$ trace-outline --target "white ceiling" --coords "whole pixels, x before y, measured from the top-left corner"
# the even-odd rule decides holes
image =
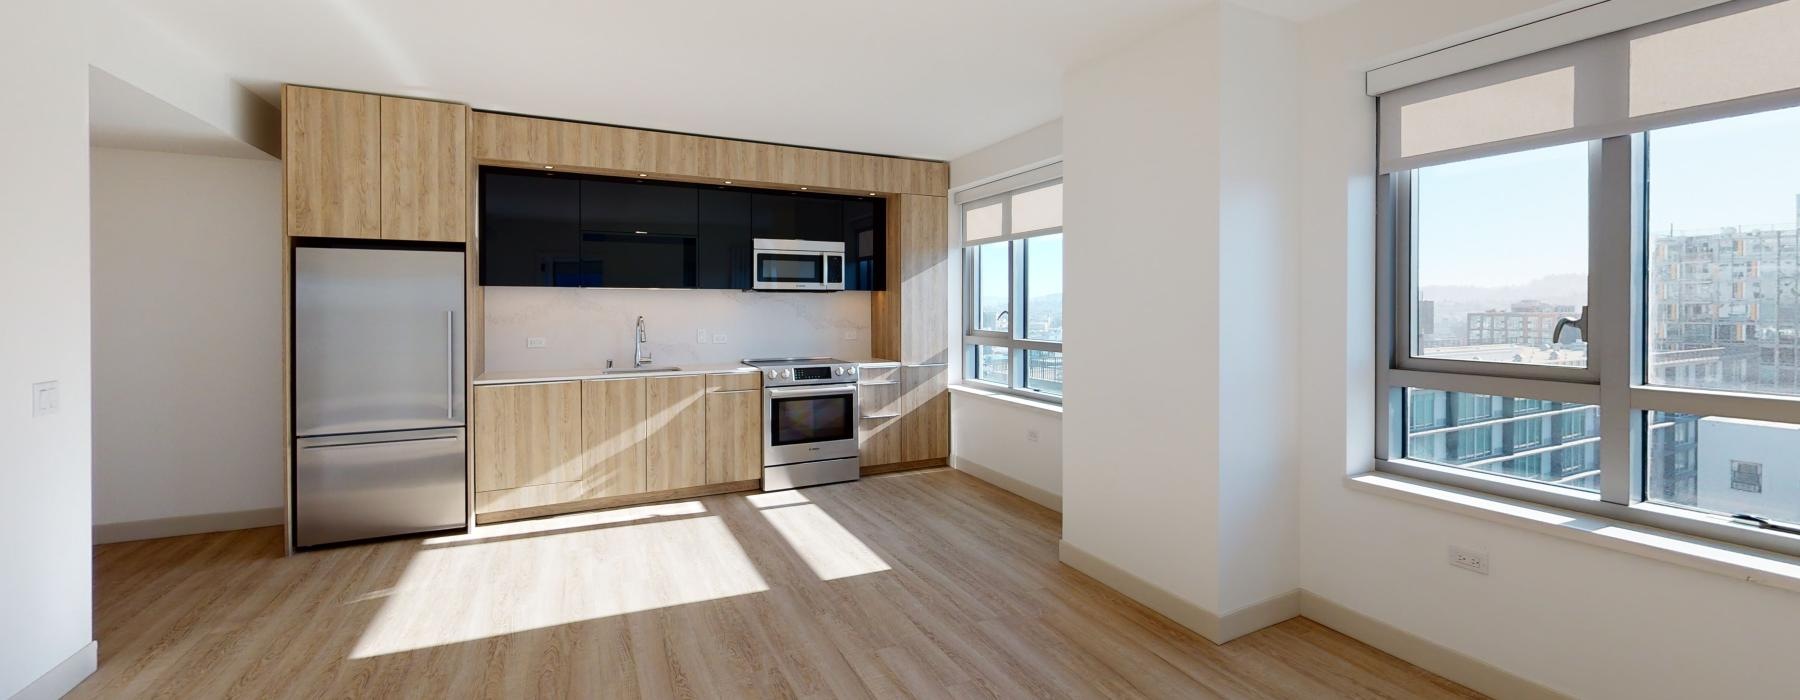
[[[267,2],[236,0],[139,0],[130,6],[217,63],[219,69],[273,102],[283,82],[468,102],[476,108],[854,151],[942,159],[958,156],[1058,117],[1063,70],[1204,4],[1207,0],[502,0],[322,0]],[[1298,20],[1321,14],[1354,0],[1244,0],[1242,4]]]

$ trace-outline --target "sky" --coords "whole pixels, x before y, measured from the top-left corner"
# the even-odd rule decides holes
[[[1419,286],[1509,286],[1560,273],[1587,272],[1587,220],[1586,143],[1577,143],[1423,168],[1415,180],[1419,210]],[[1722,226],[1794,226],[1800,183],[1800,107],[1650,131],[1649,138],[1649,204],[1646,223],[1651,231],[1714,232]]]

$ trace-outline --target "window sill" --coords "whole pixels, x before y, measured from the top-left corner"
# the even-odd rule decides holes
[[[992,400],[1007,403],[1042,412],[1054,414],[1060,417],[1063,412],[1063,405],[991,390],[965,384],[952,384],[947,388],[953,392],[965,395],[981,397]]]
[[[1711,540],[1495,496],[1381,472],[1371,472],[1347,476],[1345,485],[1353,490],[1380,495],[1509,526],[1518,527],[1559,538],[1601,547],[1793,592],[1800,593],[1800,559]]]

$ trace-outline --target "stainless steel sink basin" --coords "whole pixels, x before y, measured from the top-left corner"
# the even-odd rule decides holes
[[[682,368],[675,366],[644,366],[646,367],[626,368],[610,368],[605,370],[602,374],[627,374],[650,373],[680,371]]]

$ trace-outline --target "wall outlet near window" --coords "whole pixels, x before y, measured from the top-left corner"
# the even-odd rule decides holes
[[[714,332],[712,335],[712,343],[717,344],[726,344],[728,339],[726,332]]]
[[[1485,575],[1489,573],[1489,564],[1487,554],[1452,545],[1448,550],[1449,563],[1453,566],[1470,570]]]
[[[843,332],[843,340],[856,340],[858,337],[858,333],[856,329],[848,329]]]
[[[547,346],[547,338],[543,337],[529,337],[527,340],[527,345],[528,349],[543,348]]]
[[[1028,442],[1039,442],[1040,436],[1039,431],[1035,428],[1031,428],[1026,431],[1026,438]]]

